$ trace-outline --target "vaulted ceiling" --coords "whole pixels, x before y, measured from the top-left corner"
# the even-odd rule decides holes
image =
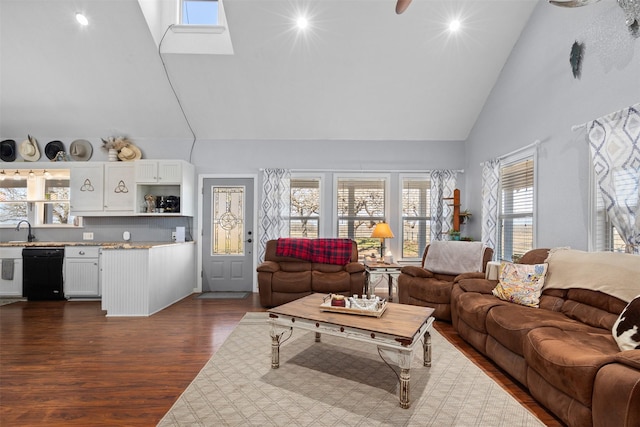
[[[4,138],[23,138],[27,133],[58,137],[89,138],[121,134],[149,138],[191,138],[183,110],[197,139],[347,139],[370,140],[466,140],[504,64],[536,4],[537,0],[414,0],[402,15],[395,14],[395,0],[223,0],[235,54],[231,55],[160,54],[137,0],[3,0],[0,4],[0,135]],[[292,28],[296,10],[307,9],[311,28],[304,34]],[[84,11],[91,25],[81,28],[74,19],[75,12]],[[447,30],[451,18],[459,18],[463,27],[455,34]]]

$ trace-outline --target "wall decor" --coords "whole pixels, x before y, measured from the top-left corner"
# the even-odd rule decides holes
[[[632,33],[637,34],[640,23],[640,0],[617,0],[618,5],[622,8],[625,16],[625,25],[629,28]],[[581,7],[601,1],[599,0],[549,0],[549,3],[556,6],[571,8]]]
[[[585,47],[584,43],[576,41],[572,44],[569,61],[571,65],[572,73],[574,78],[580,79],[581,75],[582,63]]]

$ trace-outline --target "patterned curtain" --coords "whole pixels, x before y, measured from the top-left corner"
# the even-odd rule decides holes
[[[290,171],[285,169],[265,169],[263,173],[262,186],[262,197],[259,215],[259,233],[258,262],[262,262],[264,259],[267,241],[270,240],[289,236],[290,194]]]
[[[482,167],[482,232],[481,241],[487,246],[495,250],[498,237],[498,209],[499,187],[500,165],[500,159],[493,159],[484,163]]]
[[[587,136],[591,151],[596,178],[603,198],[605,209],[609,218],[626,245],[626,253],[635,253],[640,247],[640,103],[635,105],[592,121],[586,124]]]
[[[431,186],[431,240],[443,240],[443,233],[447,233],[452,225],[453,208],[449,202],[444,199],[453,198],[453,193],[455,189],[456,183],[457,172],[452,170],[436,170],[431,172],[430,176]]]

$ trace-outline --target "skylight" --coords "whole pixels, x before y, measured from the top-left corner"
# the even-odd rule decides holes
[[[218,25],[218,0],[182,0],[181,15],[180,23],[184,25]]]

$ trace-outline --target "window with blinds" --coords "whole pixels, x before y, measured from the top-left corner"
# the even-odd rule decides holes
[[[361,254],[379,251],[380,241],[370,237],[375,224],[381,221],[385,221],[386,185],[386,178],[349,178],[337,177],[337,196],[336,201],[338,226],[338,238],[351,238],[357,242]]]
[[[291,198],[290,205],[290,229],[289,236],[303,238],[317,238],[319,235],[320,211],[320,178],[291,178],[290,183]]]
[[[509,163],[505,162],[500,171],[500,190],[499,227],[499,234],[498,251],[499,259],[517,262],[522,255],[533,248],[534,241],[534,164],[533,157],[523,159]]]
[[[422,255],[429,241],[430,231],[430,180],[426,177],[423,178],[415,177],[402,178],[402,259],[419,259]]]

